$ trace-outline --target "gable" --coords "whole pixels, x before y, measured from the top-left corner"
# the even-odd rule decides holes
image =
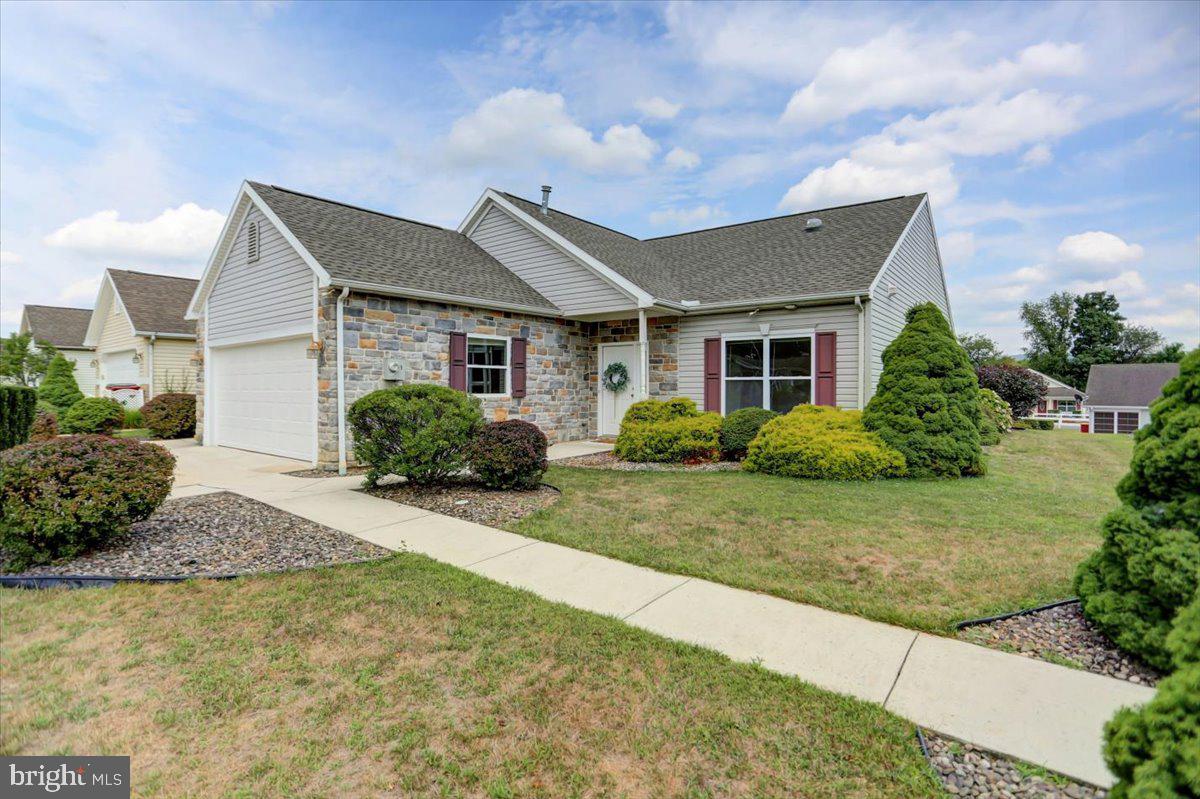
[[[132,349],[138,346],[140,342],[119,300],[114,293],[107,304],[107,310],[101,318],[101,323],[96,344],[97,350],[101,352],[109,352]]]

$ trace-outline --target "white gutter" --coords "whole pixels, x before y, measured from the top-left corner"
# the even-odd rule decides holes
[[[861,296],[861,292],[834,292],[836,293],[801,295],[789,295],[716,303],[700,303],[693,301],[671,302],[673,301],[656,300],[654,304],[680,311],[684,314],[707,313],[717,311],[752,309],[775,305],[798,304],[819,304],[831,300],[851,301]]]
[[[858,313],[858,407],[860,411],[865,409],[866,377],[866,355],[868,344],[866,340],[865,309],[860,296],[856,296],[854,300]]]
[[[509,311],[544,316],[562,316],[562,309],[511,303],[507,303],[455,294],[414,289],[398,286],[359,281],[339,281],[338,285],[357,290],[391,296],[424,300],[496,310]]]
[[[345,475],[347,471],[345,416],[344,361],[343,326],[343,314],[344,302],[350,291],[350,286],[344,286],[336,301],[336,336],[337,400],[338,470],[340,475]]]
[[[149,344],[147,348],[148,383],[147,382],[149,396],[145,397],[146,401],[152,399],[154,392],[154,345],[158,334],[151,333],[149,337]]]

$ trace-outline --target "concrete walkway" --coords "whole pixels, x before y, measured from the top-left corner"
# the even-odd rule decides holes
[[[874,702],[926,728],[1108,788],[1112,780],[1101,757],[1102,727],[1120,706],[1142,704],[1154,694],[1150,688],[1044,662],[709,582],[660,572],[354,492],[361,477],[306,479],[284,475],[305,465],[276,457],[172,442],[178,461],[174,497],[228,489],[393,550],[415,552],[581,609],[606,614],[661,635],[714,649],[736,660],[756,663],[827,689]],[[551,453],[563,457],[605,450],[607,445],[590,443]]]

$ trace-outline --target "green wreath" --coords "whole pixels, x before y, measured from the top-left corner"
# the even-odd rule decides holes
[[[605,388],[613,392],[619,392],[628,384],[629,376],[627,368],[625,364],[621,362],[616,362],[609,365],[605,370],[603,374],[603,384]]]

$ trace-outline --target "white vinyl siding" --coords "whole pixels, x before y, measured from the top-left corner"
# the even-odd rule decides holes
[[[208,337],[210,345],[282,337],[312,332],[315,283],[313,272],[281,234],[256,207],[252,205],[223,264],[208,302]],[[257,222],[259,234],[259,257],[252,262],[248,261],[248,225]]]
[[[96,396],[97,377],[98,369],[91,363],[98,358],[95,352],[88,350],[60,349],[59,353],[74,364],[74,377],[79,388],[86,397]]]
[[[100,332],[96,353],[100,363],[99,381],[102,389],[107,383],[116,381],[143,384],[145,374],[144,339],[134,335],[133,330],[119,304],[119,300],[114,296]],[[123,362],[131,358],[134,351],[142,357],[141,364],[127,365]],[[122,353],[121,358],[114,358],[115,353]]]
[[[191,393],[196,392],[196,367],[192,360],[196,347],[195,340],[180,340],[157,338],[153,345],[154,384],[152,394],[156,396],[169,391]]]
[[[492,206],[470,233],[470,238],[489,254],[569,315],[594,313],[617,309],[633,309],[637,305],[627,295],[549,243],[496,206]]]
[[[760,333],[760,325],[770,324],[769,334],[800,330],[837,333],[836,382],[837,405],[844,408],[858,408],[858,312],[853,304],[832,306],[817,306],[792,310],[767,310],[750,317],[745,312],[679,318],[678,372],[679,394],[693,399],[702,409],[704,396],[704,339],[723,335]]]

